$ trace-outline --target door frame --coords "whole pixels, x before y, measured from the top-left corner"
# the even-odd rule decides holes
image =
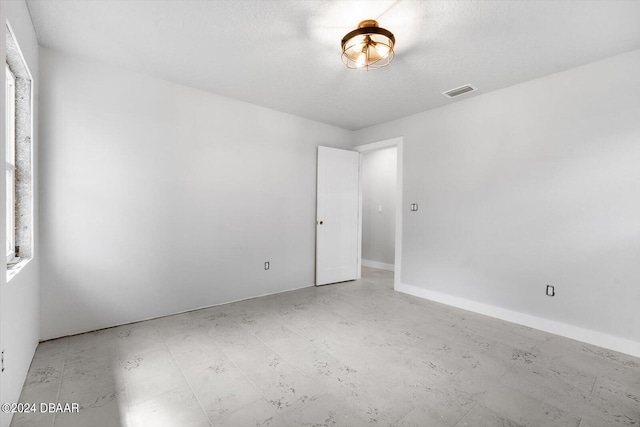
[[[361,279],[362,257],[362,199],[363,195],[362,174],[362,154],[395,147],[397,148],[397,167],[396,172],[397,176],[396,185],[395,236],[394,275],[394,287],[396,290],[401,283],[402,238],[403,232],[402,226],[403,186],[403,136],[357,146],[352,149],[360,153],[360,172],[358,223],[358,234],[359,238],[358,245],[357,274],[357,278]]]

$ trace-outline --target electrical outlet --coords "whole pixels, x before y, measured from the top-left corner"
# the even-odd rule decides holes
[[[265,270],[269,270],[270,268],[270,261],[269,263],[268,261],[264,263],[264,268]]]
[[[551,297],[555,296],[555,291],[554,286],[548,285],[546,287],[546,295]]]

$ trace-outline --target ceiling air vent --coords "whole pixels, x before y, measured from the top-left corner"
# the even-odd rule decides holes
[[[467,84],[441,93],[448,98],[453,98],[476,90],[478,89],[473,86],[469,84]]]

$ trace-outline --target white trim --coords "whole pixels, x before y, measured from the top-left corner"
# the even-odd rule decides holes
[[[20,259],[11,269],[7,268],[6,272],[6,276],[7,284],[11,281],[11,279],[17,275],[31,260],[33,258],[30,258],[26,259]]]
[[[357,280],[361,279],[362,273],[362,225],[363,221],[362,220],[363,212],[362,208],[363,200],[363,160],[361,152],[359,158],[359,167],[358,190],[358,227],[357,234],[358,238],[357,251],[357,274],[356,278]]]
[[[361,152],[371,152],[381,150],[387,148],[395,147],[403,143],[403,137],[398,137],[371,143],[357,146],[353,148],[354,151]]]
[[[502,308],[447,294],[429,290],[417,286],[400,283],[395,285],[395,290],[401,292],[418,297],[481,314],[504,320],[565,337],[591,344],[640,358],[640,342],[638,342],[596,331],[560,322]]]
[[[7,32],[8,30],[15,44],[21,60],[24,66],[25,70],[28,75],[28,79],[33,83],[33,78],[27,63],[20,47],[19,43],[17,39],[10,23],[8,19],[6,21]],[[33,87],[30,92],[33,93]],[[33,100],[33,95],[31,97]],[[5,60],[6,62],[6,57]]]
[[[8,63],[5,63],[5,160],[6,164],[5,179],[5,208],[6,216],[5,220],[6,240],[6,257],[7,263],[15,257],[15,211],[16,189],[16,173],[15,166],[16,140],[15,136],[16,128],[16,111],[15,106],[16,96],[16,81],[14,73],[11,70]]]
[[[371,152],[387,148],[397,147],[397,173],[396,196],[396,219],[395,236],[394,285],[396,290],[401,283],[402,236],[403,232],[402,224],[403,204],[403,136],[354,147],[353,150],[361,153]],[[362,187],[360,185],[359,198],[359,233],[358,258],[359,272],[362,260]]]
[[[361,260],[362,266],[363,266],[375,268],[390,271],[394,272],[395,268],[394,264],[383,263],[381,262],[370,260],[363,259]]]

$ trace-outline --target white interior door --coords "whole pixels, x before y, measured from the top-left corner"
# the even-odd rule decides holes
[[[321,285],[351,280],[355,280],[357,276],[358,258],[358,248],[359,174],[360,154],[357,152],[326,147],[318,147],[317,182],[316,285]]]

